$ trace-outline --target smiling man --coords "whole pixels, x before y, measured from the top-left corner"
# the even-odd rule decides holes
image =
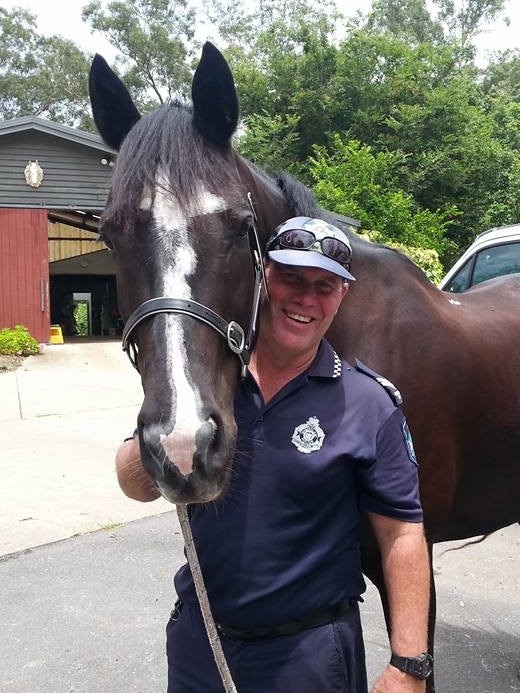
[[[331,324],[348,289],[348,281],[356,281],[348,270],[351,260],[351,249],[348,239],[339,229],[318,219],[296,217],[279,226],[267,245],[267,257],[266,276],[269,292],[269,301],[264,303],[259,338],[251,361],[250,370],[259,384],[266,403],[286,383],[308,368],[314,359],[321,341]]]
[[[239,693],[367,693],[365,654],[358,604],[366,587],[360,567],[359,526],[362,515],[368,515],[379,543],[390,604],[392,660],[373,686],[373,693],[422,693],[433,662],[426,651],[429,592],[429,567],[418,492],[417,461],[396,388],[360,364],[355,367],[341,360],[324,337],[355,278],[350,271],[352,251],[347,237],[339,229],[319,219],[296,217],[278,227],[266,245],[266,275],[269,297],[262,305],[259,334],[247,375],[239,384],[234,402],[238,436],[230,489],[213,503],[190,505],[190,521],[210,602],[233,679]],[[168,693],[222,693],[223,689],[204,628],[189,566],[183,565],[174,577],[178,600],[167,627]],[[122,447],[117,459],[120,485],[132,497],[146,499],[146,478],[136,493],[134,485],[142,476],[135,442]]]

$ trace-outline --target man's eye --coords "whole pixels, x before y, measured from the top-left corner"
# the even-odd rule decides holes
[[[291,283],[299,283],[300,281],[300,277],[296,274],[286,273],[283,275],[285,280]]]
[[[333,285],[327,284],[322,284],[317,286],[318,291],[323,294],[327,294],[331,293],[334,289]]]

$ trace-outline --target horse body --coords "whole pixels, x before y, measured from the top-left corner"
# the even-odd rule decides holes
[[[337,224],[335,216],[317,206],[308,189],[288,176],[272,178],[239,156],[231,147],[231,136],[238,124],[238,104],[232,77],[225,60],[215,48],[206,43],[192,86],[193,106],[166,104],[141,120],[126,89],[99,56],[94,60],[89,81],[95,122],[108,145],[120,150],[100,235],[114,250],[121,315],[130,322],[143,304],[161,296],[170,302],[163,312],[148,314],[132,328],[145,397],[138,421],[142,461],[166,499],[176,502],[206,502],[225,492],[230,476],[236,437],[233,404],[240,363],[224,338],[194,314],[177,309],[196,302],[199,311],[210,309],[225,326],[233,322],[246,327],[254,314],[252,228],[263,245],[276,225],[290,216],[320,216]],[[510,277],[486,283],[461,295],[445,294],[432,285],[415,265],[397,252],[367,242],[350,233],[353,250],[353,273],[357,277],[328,335],[337,352],[352,363],[357,358],[395,383],[402,393],[419,460],[420,485],[428,544],[486,534],[520,520],[520,277]],[[384,606],[386,598],[376,543],[368,531],[363,538],[364,570],[380,589]],[[432,652],[435,602],[432,598],[429,645]],[[434,691],[434,681],[428,680],[428,692]]]
[[[352,286],[329,336],[338,353],[350,361],[358,358],[396,384],[404,398],[403,406],[412,431],[418,459],[426,531],[429,542],[461,539],[491,532],[520,520],[520,350],[520,319],[517,314],[520,303],[520,275],[489,282],[461,295],[444,294],[435,287],[406,259],[390,251],[354,242],[353,272],[361,280]]]

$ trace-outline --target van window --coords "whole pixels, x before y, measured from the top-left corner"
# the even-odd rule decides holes
[[[464,291],[469,287],[469,283],[471,274],[472,258],[470,258],[463,266],[459,271],[452,279],[448,285],[443,289],[446,291],[456,293],[460,293]]]
[[[482,250],[477,255],[471,285],[477,284],[489,279],[504,275],[520,272],[520,242],[514,242],[500,245]]]

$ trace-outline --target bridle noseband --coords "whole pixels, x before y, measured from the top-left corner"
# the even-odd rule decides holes
[[[255,277],[251,314],[247,335],[239,324],[233,320],[228,322],[209,308],[195,301],[171,297],[158,297],[150,299],[142,303],[135,309],[126,322],[122,336],[122,347],[135,368],[139,373],[138,356],[138,347],[132,334],[136,327],[147,318],[164,313],[183,314],[200,321],[212,328],[226,340],[229,348],[240,360],[242,377],[245,377],[250,358],[250,352],[255,335],[262,287],[265,283],[264,263],[262,257],[262,252],[255,223],[257,218],[253,204],[252,195],[248,191],[248,199],[253,215],[253,222],[248,229],[248,236]]]

